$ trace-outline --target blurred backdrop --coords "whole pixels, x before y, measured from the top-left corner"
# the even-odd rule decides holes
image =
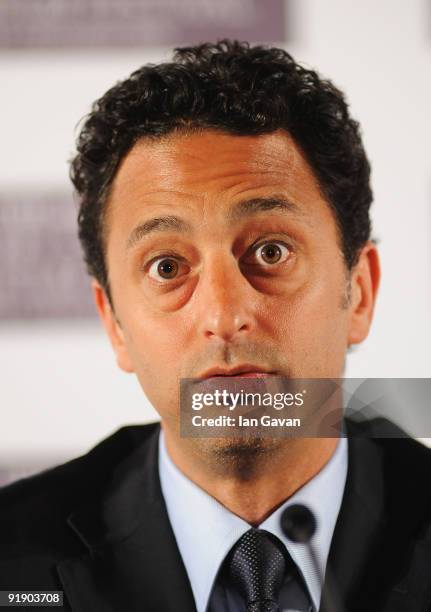
[[[171,47],[229,36],[283,46],[301,62],[319,70],[347,93],[353,115],[360,121],[369,158],[372,163],[375,200],[373,212],[374,235],[380,243],[383,277],[373,330],[366,342],[348,357],[347,377],[431,377],[431,206],[431,160],[429,150],[431,138],[431,8],[429,0],[326,0],[183,0],[180,4],[171,0],[9,0],[2,0],[0,7],[0,377],[0,483],[69,458],[85,451],[123,424],[143,422],[157,418],[134,377],[118,371],[112,352],[95,314],[76,236],[75,220],[77,211],[68,177],[68,161],[73,153],[78,121],[89,111],[91,103],[116,82],[144,63],[169,59]]]

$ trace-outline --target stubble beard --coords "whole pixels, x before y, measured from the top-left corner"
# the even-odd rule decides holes
[[[264,472],[268,465],[274,461],[286,443],[286,440],[251,435],[238,437],[195,439],[191,440],[196,458],[205,465],[206,470],[219,477],[233,478],[245,481],[255,478],[260,473]]]

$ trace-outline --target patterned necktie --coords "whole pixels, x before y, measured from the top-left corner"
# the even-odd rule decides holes
[[[250,528],[238,541],[231,551],[228,563],[229,580],[236,586],[246,602],[246,612],[279,612],[278,597],[286,572],[286,560],[283,551],[284,546],[275,536],[265,530]]]

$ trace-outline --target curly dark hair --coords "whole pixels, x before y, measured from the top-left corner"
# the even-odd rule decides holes
[[[80,199],[80,208],[78,217],[79,235],[89,273],[96,278],[110,297],[108,274],[105,259],[104,214],[111,184],[121,160],[139,139],[160,137],[175,131],[213,129],[236,135],[258,135],[282,129],[289,133],[304,153],[317,178],[322,192],[335,214],[346,264],[349,270],[355,265],[361,247],[370,237],[369,207],[372,201],[370,182],[370,166],[362,144],[358,123],[350,117],[344,95],[328,80],[322,79],[315,71],[301,66],[284,50],[224,39],[215,44],[208,43],[175,49],[172,62],[145,65],[107,91],[93,106],[83,125],[77,141],[77,153],[71,163],[70,175]]]

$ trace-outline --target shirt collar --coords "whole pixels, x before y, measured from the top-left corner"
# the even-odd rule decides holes
[[[161,430],[159,440],[159,471],[162,491],[173,530],[191,585],[198,612],[205,612],[213,584],[220,566],[230,549],[244,533],[250,529],[250,525],[245,521],[231,512],[189,479],[178,469],[169,456],[165,444],[163,430]],[[285,508],[295,503],[305,504],[314,514],[317,521],[317,529],[312,542],[323,576],[325,571],[331,540],[340,508],[347,474],[347,438],[340,438],[335,452],[323,469],[268,517],[259,527],[273,533],[283,542],[302,573],[310,593],[315,609],[319,609],[321,594],[321,585],[306,545],[294,543],[287,539],[280,528],[280,517]]]

